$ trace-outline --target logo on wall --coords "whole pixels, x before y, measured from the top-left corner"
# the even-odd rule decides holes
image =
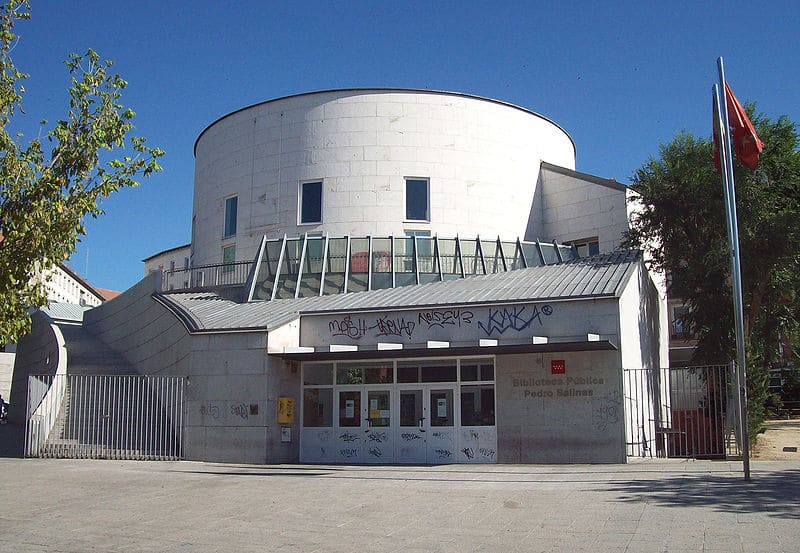
[[[560,375],[566,373],[566,365],[565,360],[551,360],[551,375]]]

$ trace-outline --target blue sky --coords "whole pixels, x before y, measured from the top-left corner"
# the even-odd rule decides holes
[[[116,62],[116,69],[129,83],[123,101],[137,112],[136,132],[166,150],[162,172],[135,189],[123,191],[101,204],[107,214],[87,223],[88,232],[69,264],[95,285],[124,291],[142,277],[142,258],[190,240],[195,138],[209,124],[232,110],[273,98],[306,91],[355,87],[411,87],[464,92],[510,102],[538,112],[562,126],[577,143],[577,170],[627,183],[632,173],[680,129],[704,136],[710,135],[710,88],[716,80],[716,58],[724,56],[728,81],[740,99],[757,101],[759,110],[774,118],[783,114],[800,123],[797,87],[800,82],[800,6],[795,2],[563,2],[396,2],[122,1],[33,2],[33,19],[17,26],[21,37],[12,54],[17,65],[31,76],[25,84],[25,121],[17,121],[29,134],[36,133],[39,119],[54,121],[66,113],[68,76],[62,62],[70,52],[91,49]]]

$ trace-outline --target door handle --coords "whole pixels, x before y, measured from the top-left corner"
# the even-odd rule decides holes
[[[426,430],[421,426],[423,426],[423,422],[425,419],[425,417],[421,417],[419,420],[419,431],[422,432],[426,432]]]

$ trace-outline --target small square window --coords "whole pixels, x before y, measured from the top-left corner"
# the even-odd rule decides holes
[[[406,178],[405,183],[405,219],[411,221],[430,221],[429,204],[429,179]]]
[[[300,183],[300,224],[322,223],[322,181]]]
[[[224,230],[223,237],[227,237],[234,236],[237,231],[237,217],[238,197],[236,196],[225,199],[225,209]]]

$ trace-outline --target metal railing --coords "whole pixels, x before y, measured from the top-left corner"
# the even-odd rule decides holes
[[[183,458],[183,427],[184,381],[183,377],[123,375],[37,375],[29,377],[25,446],[25,457],[91,458],[102,459],[162,460],[175,460]],[[42,395],[43,388],[49,391]]]
[[[162,271],[162,290],[166,291],[205,287],[242,285],[247,281],[252,262],[237,262],[216,264]]]
[[[627,369],[623,371],[623,382],[625,397],[627,452],[629,456],[649,456],[687,458],[733,458],[741,455],[735,404],[736,398],[732,367],[725,365],[652,369]]]

